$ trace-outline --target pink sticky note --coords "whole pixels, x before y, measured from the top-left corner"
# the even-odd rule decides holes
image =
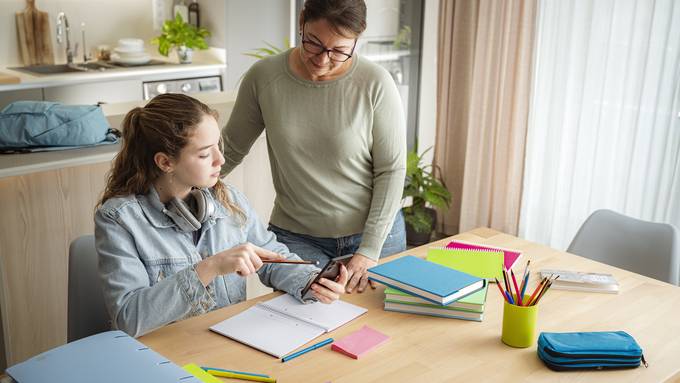
[[[499,250],[504,252],[504,258],[505,268],[509,271],[520,256],[521,256],[521,252],[505,249],[469,243],[453,240],[445,247],[451,249],[476,250]]]
[[[363,328],[333,343],[331,348],[335,351],[342,353],[352,358],[357,359],[369,351],[388,340],[389,336],[381,333],[365,325]]]

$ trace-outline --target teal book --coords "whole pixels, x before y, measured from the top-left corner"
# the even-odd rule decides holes
[[[374,281],[419,297],[439,305],[447,305],[486,287],[486,280],[413,256],[408,255],[368,269],[369,279]]]

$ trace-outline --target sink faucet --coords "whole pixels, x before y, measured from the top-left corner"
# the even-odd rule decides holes
[[[60,12],[57,17],[57,42],[62,45],[65,35],[65,51],[68,65],[72,65],[74,56],[77,55],[78,43],[75,43],[74,49],[71,49],[70,34],[70,28],[68,20],[64,12]]]

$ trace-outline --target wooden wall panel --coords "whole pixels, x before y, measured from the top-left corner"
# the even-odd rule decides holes
[[[2,291],[0,298],[6,362],[11,365],[66,342],[67,317],[68,249],[70,242],[78,236],[93,233],[93,211],[96,201],[104,186],[105,174],[111,165],[107,163],[81,166],[0,179],[0,266],[0,284]]]

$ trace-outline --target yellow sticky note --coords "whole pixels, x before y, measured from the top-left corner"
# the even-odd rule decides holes
[[[183,369],[188,372],[195,376],[196,378],[205,383],[222,383],[222,381],[204,371],[201,367],[193,363],[183,366]]]

